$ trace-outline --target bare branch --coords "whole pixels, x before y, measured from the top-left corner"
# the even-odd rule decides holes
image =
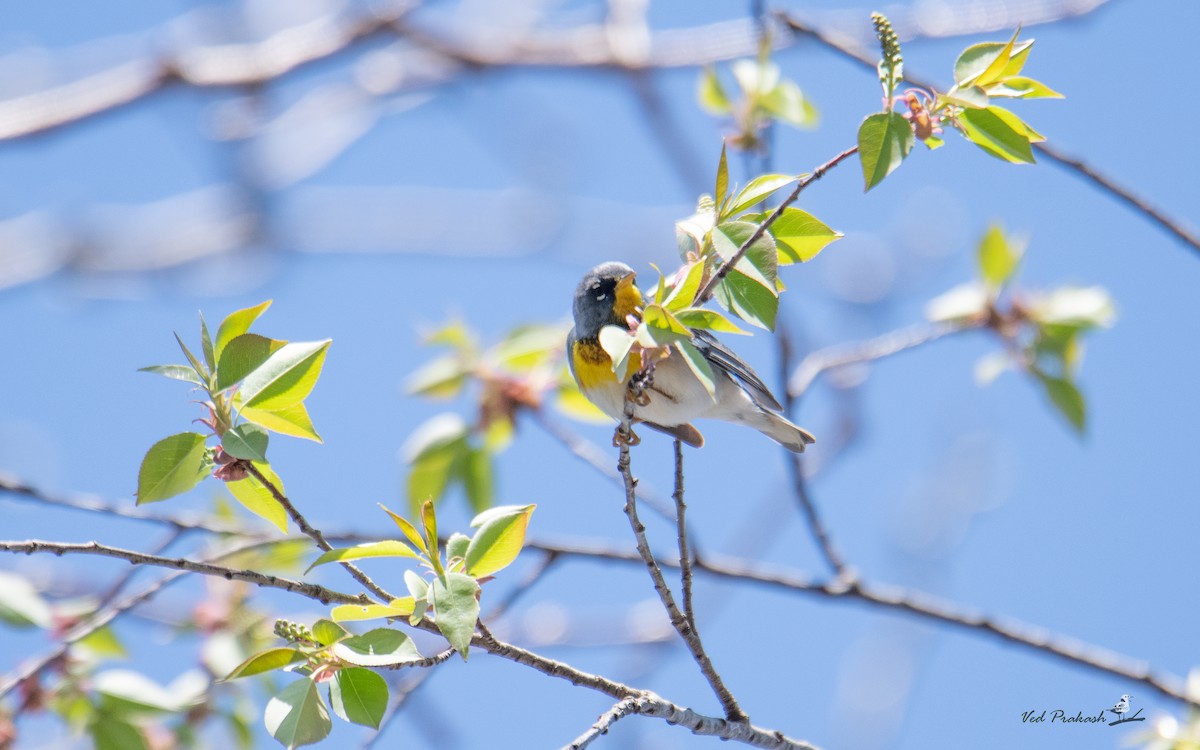
[[[334,548],[329,544],[320,530],[312,527],[298,510],[276,485],[269,480],[249,461],[243,461],[242,463],[250,474],[270,491],[272,495],[284,508],[303,533],[312,539],[321,550],[329,551]],[[351,562],[340,561],[341,565],[360,583],[384,602],[389,602],[396,598],[377,584],[359,568]]]
[[[581,750],[585,748],[602,735],[606,734],[613,724],[636,711],[640,698],[630,697],[617,702],[611,709],[600,715],[597,721],[585,732],[568,745],[564,746],[563,750]]]
[[[1114,179],[1103,175],[1080,159],[1067,156],[1053,147],[1043,142],[1031,144],[1037,151],[1135,209],[1141,215],[1176,237],[1200,254],[1200,236],[1191,228],[1157,208]],[[776,18],[795,34],[813,39],[824,46],[875,71],[877,60],[853,45],[781,11],[776,13]],[[914,75],[906,65],[904,75],[905,81],[921,88],[932,89],[938,88]]]
[[[688,536],[686,524],[686,505],[684,497],[684,477],[682,443],[677,438],[674,443],[675,477],[674,498],[677,511],[677,532],[679,552],[681,583],[681,595],[684,613],[693,630],[696,628],[693,599],[693,584],[692,559],[689,550]]]

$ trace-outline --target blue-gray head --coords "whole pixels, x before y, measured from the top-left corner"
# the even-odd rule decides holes
[[[576,336],[582,339],[594,338],[605,325],[626,326],[626,316],[636,313],[642,302],[641,293],[634,284],[635,271],[626,264],[618,262],[606,262],[590,270],[583,278],[576,289],[573,302],[573,311]]]

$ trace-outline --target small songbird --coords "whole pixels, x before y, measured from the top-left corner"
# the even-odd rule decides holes
[[[1117,715],[1118,720],[1122,718],[1124,714],[1130,710],[1130,704],[1131,696],[1127,694],[1123,694],[1120,699],[1110,710],[1113,713]]]
[[[710,365],[715,381],[715,394],[711,395],[677,350],[655,364],[651,384],[645,394],[648,402],[635,406],[635,420],[698,448],[705,440],[690,421],[703,417],[750,425],[793,452],[801,452],[816,438],[778,413],[783,409],[764,383],[744,361],[705,330],[691,329],[691,342]],[[640,320],[644,300],[635,283],[635,271],[624,263],[610,262],[595,267],[585,275],[575,291],[573,308],[574,326],[567,339],[567,355],[571,370],[583,394],[604,413],[618,420],[623,419],[628,381],[641,367],[640,353],[634,351],[623,380],[618,380],[610,356],[598,341],[601,329],[610,324],[629,331],[631,319]]]

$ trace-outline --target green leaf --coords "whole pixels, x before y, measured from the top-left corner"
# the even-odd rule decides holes
[[[465,661],[480,609],[478,600],[479,586],[473,578],[463,573],[450,572],[445,575],[445,580],[435,577],[430,586],[429,595],[433,605],[437,626],[450,645],[458,651]]]
[[[992,225],[981,240],[978,249],[978,262],[983,280],[992,290],[998,290],[1006,284],[1016,269],[1022,256],[1023,247],[1016,243],[1010,243],[998,225]]]
[[[451,569],[460,570],[462,565],[457,566],[450,564],[456,557],[460,562],[465,564],[465,558],[471,539],[461,533],[455,532],[450,535],[446,542],[445,547],[446,558]]]
[[[697,99],[700,106],[706,111],[714,115],[721,116],[729,114],[732,110],[732,106],[717,76],[715,68],[711,65],[706,65],[702,71],[698,82],[697,93]]]
[[[205,436],[197,433],[187,432],[167,437],[154,444],[145,455],[141,464],[138,479],[137,505],[164,500],[192,489],[206,476],[210,467],[206,461]]]
[[[769,232],[764,232],[748,249],[734,267],[735,270],[756,281],[774,294],[778,280],[778,254],[774,240]],[[712,233],[713,247],[721,258],[727,262],[735,256],[742,246],[758,229],[757,225],[743,221],[729,221],[718,225]]]
[[[703,355],[690,341],[677,342],[676,347],[683,356],[683,360],[708,393],[715,403],[715,377],[711,366]]]
[[[1086,426],[1086,408],[1083,395],[1071,381],[1034,370],[1033,372],[1043,387],[1051,402],[1075,429],[1079,433],[1084,433]]]
[[[96,719],[89,727],[95,750],[145,750],[149,747],[144,736],[138,728],[132,724],[109,714],[98,714]]]
[[[1042,98],[1065,98],[1062,94],[1036,80],[1026,77],[1012,76],[988,87],[987,94],[993,97],[1002,97],[1027,99]]]
[[[600,345],[609,355],[613,363],[612,367],[619,381],[624,381],[628,364],[628,356],[635,339],[626,329],[613,325],[606,325],[600,331],[598,337]]]
[[[254,424],[242,424],[227,431],[221,440],[224,451],[235,458],[261,462],[265,462],[269,437],[267,432],[264,428]]]
[[[954,66],[954,77],[957,85],[963,87],[978,83],[985,85],[1004,75],[1013,75],[1021,69],[1011,71],[1010,67],[1019,55],[1027,55],[1028,48],[1033,44],[1033,40],[1015,43],[1015,34],[1013,39],[1006,43],[990,42],[972,45],[961,53]],[[988,78],[983,74],[992,70],[992,77]],[[1017,65],[1023,65],[1024,56]]]
[[[388,688],[385,680],[375,672],[361,667],[354,667],[339,670],[335,675],[330,685],[330,701],[334,712],[343,720],[378,729],[388,704]]]
[[[490,506],[493,501],[494,493],[493,467],[490,453],[482,448],[468,447],[463,454],[459,470],[469,504],[473,510],[477,512]]]
[[[220,324],[214,346],[214,352],[218,363],[226,346],[235,338],[248,332],[250,327],[257,318],[271,306],[273,300],[268,300],[255,306],[236,311],[227,316]]]
[[[922,140],[923,143],[931,152],[945,145],[945,141],[941,138],[936,136],[931,136]]]
[[[197,358],[189,350],[177,333],[174,334],[178,344],[196,373],[202,381],[208,381],[209,373]]]
[[[418,427],[409,438],[403,451],[410,468],[407,484],[410,504],[414,515],[418,515],[423,501],[440,499],[449,483],[456,474],[458,464],[469,447],[467,440],[468,426],[457,414],[446,413],[435,416]]]
[[[273,671],[306,660],[305,654],[294,647],[275,647],[252,655],[232,670],[232,671],[221,680],[226,681]]]
[[[415,559],[419,557],[407,544],[398,540],[385,540],[376,542],[365,543],[348,548],[333,549],[325,552],[306,569],[306,574],[314,568],[332,562],[343,562],[371,558],[396,557]]]
[[[717,287],[714,297],[724,308],[754,326],[773,331],[778,308],[778,298],[774,290],[767,289],[758,281],[748,277],[735,269],[729,273]]]
[[[21,627],[33,626],[48,629],[54,625],[54,617],[50,607],[30,581],[20,575],[0,570],[0,621],[10,626]]]
[[[726,148],[723,142],[716,179],[714,197],[715,203],[719,207],[723,204],[728,193],[729,181]]]
[[[380,506],[393,520],[402,532],[417,549],[424,553],[428,553],[428,548],[426,542],[413,524],[406,519],[380,504]]]
[[[236,384],[267,361],[271,355],[285,346],[287,342],[268,338],[256,334],[244,333],[228,342],[221,350],[217,374],[217,390],[223,390]]]
[[[217,362],[214,351],[213,343],[210,336],[210,333],[202,312],[199,313],[201,331],[202,351],[209,370],[212,371],[217,367]]]
[[[939,96],[935,108],[939,107],[944,103],[949,103],[971,109],[980,109],[985,108],[990,104],[989,93],[976,86],[959,87],[955,86],[949,91]]]
[[[407,394],[425,396],[430,398],[443,399],[451,398],[459,394],[466,382],[470,369],[459,354],[449,354],[432,361],[421,367],[406,380],[404,388]]]
[[[329,646],[342,639],[351,635],[350,631],[339,625],[334,621],[326,619],[320,619],[312,626],[311,630],[314,640],[324,646]]]
[[[315,684],[311,679],[303,678],[290,684],[280,693],[269,700],[264,715],[265,725],[271,736],[289,749],[320,742],[331,732],[332,724],[328,711]]]
[[[139,672],[121,669],[114,669],[98,673],[91,678],[91,687],[103,698],[102,708],[109,712],[131,717],[139,717],[177,711],[187,706],[197,704],[203,689],[197,690],[188,678],[176,682],[190,683],[182,691],[174,685],[170,688],[165,688]],[[194,672],[192,677],[199,676]]]
[[[818,219],[805,211],[789,206],[771,226],[769,230],[775,240],[778,250],[778,265],[785,265],[797,262],[806,262],[815,257],[829,244],[843,237],[842,233],[833,230]]]
[[[664,308],[672,312],[691,306],[700,287],[704,274],[705,263],[701,261],[695,261],[685,265],[676,275],[677,282],[673,285],[670,292],[663,300],[659,301]]]
[[[676,318],[684,325],[690,328],[696,328],[743,335],[750,335],[745,331],[738,327],[721,313],[711,310],[700,308],[687,308],[676,313]]]
[[[865,180],[865,190],[869,190],[879,183],[898,167],[911,150],[915,141],[911,125],[903,116],[895,112],[870,114],[863,122],[858,132],[858,150]]]
[[[356,621],[373,619],[406,617],[414,611],[414,597],[403,597],[394,599],[388,605],[357,605],[351,604],[335,606],[331,611],[331,617],[335,622]]]
[[[436,512],[432,501],[426,500],[421,507],[421,516],[426,544],[430,559],[436,571],[441,574],[441,565],[439,559],[439,540],[437,530]]]
[[[126,658],[129,654],[111,627],[105,626],[94,631],[76,642],[72,648],[71,655],[76,658],[98,660],[107,659]]]
[[[523,545],[528,524],[535,505],[508,506],[503,513],[490,515],[488,520],[480,526],[471,539],[465,554],[466,572],[470,575],[478,578],[490,575],[508,566],[518,555]]]
[[[138,372],[148,372],[161,375],[165,377],[191,383],[203,387],[205,384],[196,373],[193,367],[183,365],[156,365],[139,368]]]
[[[404,633],[398,630],[387,628],[377,628],[360,635],[347,638],[335,644],[332,648],[333,655],[346,662],[363,667],[375,667],[395,665],[419,660],[423,658],[410,638]]]
[[[647,305],[643,312],[643,324],[639,329],[637,339],[642,346],[649,348],[668,345],[676,341],[690,339],[692,334],[683,324],[678,321],[672,313],[658,305]]]
[[[798,176],[781,174],[766,174],[751,180],[737,195],[732,201],[730,209],[726,212],[726,216],[733,217],[765,200],[778,190],[798,180]]]
[[[819,120],[819,112],[794,81],[784,80],[769,93],[759,101],[761,106],[778,120],[798,128],[811,128],[816,126]]]
[[[274,410],[293,405],[302,401],[310,394],[320,374],[331,340],[314,342],[288,343],[273,354],[244,379],[240,392],[245,405]]]
[[[1035,163],[1028,132],[1023,122],[1008,110],[995,106],[980,110],[965,110],[959,114],[958,119],[962,126],[966,137],[993,156],[1012,163]]]
[[[269,488],[251,474],[242,480],[226,482],[226,486],[237,501],[250,512],[271,523],[283,533],[287,534],[288,515],[286,510],[279,502]],[[255,468],[282,494],[286,495],[282,481],[268,464],[260,462],[252,462]]]
[[[273,431],[282,434],[311,440],[320,443],[324,442],[316,431],[304,403],[298,403],[291,406],[275,410],[268,410],[243,406],[239,410],[240,416],[249,421]]]

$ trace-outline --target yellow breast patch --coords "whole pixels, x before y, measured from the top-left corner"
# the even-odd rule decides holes
[[[576,340],[573,349],[574,372],[581,388],[585,390],[594,389],[616,383],[617,379],[613,370],[611,357],[596,340]],[[626,379],[641,368],[641,353],[633,352],[630,356]]]

